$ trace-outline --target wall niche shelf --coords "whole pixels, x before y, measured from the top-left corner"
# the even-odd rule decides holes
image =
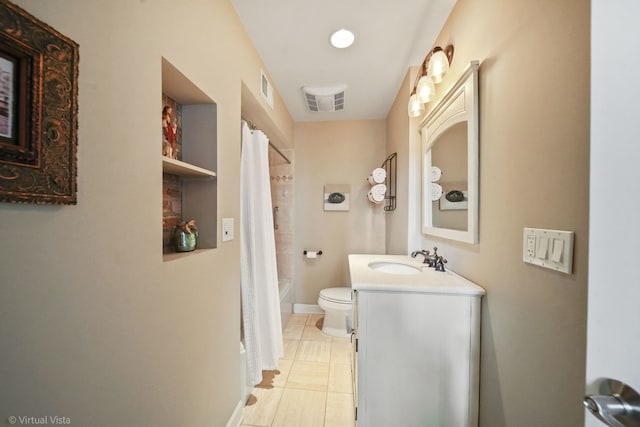
[[[212,251],[214,249],[197,249],[190,252],[172,252],[163,254],[163,261],[168,262],[177,260],[197,254],[201,254]]]
[[[173,159],[163,156],[162,162],[163,168],[163,173],[167,173],[185,177],[193,177],[212,178],[216,176],[216,173],[210,170],[206,169],[178,160]]]
[[[177,187],[170,188],[163,185],[163,261],[169,261],[181,258],[217,247],[217,183],[216,179],[217,153],[217,105],[211,98],[165,58],[162,58],[162,93],[180,105],[181,115],[179,126],[181,134],[181,160],[176,160],[161,155],[161,140],[158,141],[158,153],[162,160],[163,184],[166,176],[179,183]],[[199,232],[196,251],[176,253],[171,250],[170,235],[176,223],[184,222],[195,219]],[[174,216],[166,216],[164,196],[168,191],[180,193],[175,199],[180,205],[181,219]],[[160,129],[160,112],[161,108],[159,104],[158,117],[158,126]]]

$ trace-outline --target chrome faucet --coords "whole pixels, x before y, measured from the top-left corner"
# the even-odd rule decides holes
[[[436,259],[434,267],[436,271],[443,272],[445,272],[444,264],[448,262],[447,261],[444,257],[440,256],[439,255]]]
[[[424,258],[423,263],[428,265],[430,267],[435,267],[435,263],[437,260],[437,247],[434,247],[434,254],[431,254],[429,250],[425,250],[415,251],[411,253],[411,258],[416,258],[417,255],[421,254]]]
[[[437,255],[437,247],[433,247],[433,254],[431,254],[429,250],[412,251],[411,256],[412,258],[416,258],[417,255],[421,254],[424,258],[423,263],[430,267],[433,267],[436,271],[445,272],[444,265],[447,261],[444,257]]]
[[[416,258],[417,255],[421,254],[426,257],[428,256],[429,252],[428,250],[415,250],[417,251],[413,251],[410,256],[413,258]]]

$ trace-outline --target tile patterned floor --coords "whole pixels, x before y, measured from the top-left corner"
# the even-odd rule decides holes
[[[279,363],[280,374],[275,377],[273,389],[256,388],[253,393],[257,398],[257,402],[253,405],[245,407],[242,427],[354,427],[353,396],[350,363],[350,343],[348,338],[336,338],[323,334],[315,325],[322,315],[308,314],[293,314],[286,325],[283,333],[284,343],[284,354]]]

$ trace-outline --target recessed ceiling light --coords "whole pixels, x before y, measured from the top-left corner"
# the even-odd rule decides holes
[[[332,34],[330,38],[331,44],[335,47],[340,49],[349,47],[354,42],[355,38],[354,34],[350,31],[345,29],[340,29]]]

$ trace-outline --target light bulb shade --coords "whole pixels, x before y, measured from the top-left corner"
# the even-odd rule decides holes
[[[417,86],[416,93],[418,100],[422,103],[426,103],[431,101],[435,96],[435,86],[431,76],[427,75],[423,75],[420,79]]]
[[[413,118],[421,116],[425,110],[423,103],[418,100],[417,94],[413,94],[410,98],[408,104],[408,113],[409,117]]]
[[[434,83],[440,83],[445,75],[449,70],[449,62],[447,56],[443,50],[439,49],[434,51],[429,61],[427,71],[428,75],[432,77]]]

